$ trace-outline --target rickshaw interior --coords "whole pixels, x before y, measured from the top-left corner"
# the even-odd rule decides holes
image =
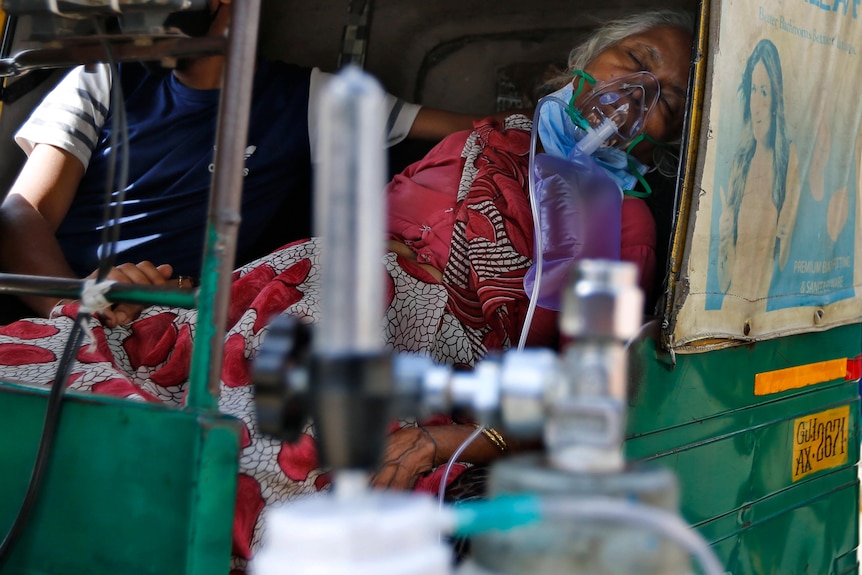
[[[710,353],[677,354],[672,348],[674,324],[667,311],[674,309],[680,260],[690,256],[692,196],[683,197],[697,171],[703,168],[698,148],[708,137],[698,132],[705,77],[702,59],[709,34],[718,32],[717,8],[697,0],[580,2],[545,0],[527,3],[510,0],[440,0],[431,4],[392,0],[290,2],[263,0],[258,49],[266,57],[333,71],[346,61],[359,63],[394,95],[426,106],[479,115],[534,106],[537,87],[550,68],[562,66],[570,48],[580,42],[599,22],[635,12],[659,8],[684,9],[707,22],[692,49],[692,70],[683,154],[678,178],[652,173],[650,206],[659,231],[656,300],[647,304],[645,328],[631,347],[626,455],[632,459],[658,463],[679,473],[683,515],[707,538],[731,573],[851,573],[859,567],[856,557],[859,497],[855,451],[802,473],[785,471],[801,454],[792,444],[809,419],[826,413],[848,425],[842,437],[848,446],[858,446],[858,383],[859,325],[845,320],[836,331],[791,329],[797,339],[777,337],[764,341],[702,337]],[[123,426],[122,441],[139,441],[156,423],[188,434],[181,447],[165,461],[192,484],[208,486],[201,497],[175,494],[139,517],[141,529],[158,529],[168,508],[177,525],[206,524],[196,535],[183,534],[144,573],[182,563],[187,573],[209,574],[223,566],[225,531],[213,525],[233,518],[223,499],[231,497],[234,485],[224,483],[213,489],[212,477],[235,469],[232,422],[217,415],[207,420],[205,438],[189,439],[197,422],[180,412],[137,411],[113,401],[107,425]],[[0,197],[6,193],[24,159],[10,136],[62,72],[54,72],[15,102],[4,102],[0,119]],[[115,508],[127,495],[116,485],[98,482],[89,491],[102,490],[98,503],[84,500],[62,518],[92,513],[96,527],[63,542],[53,566],[75,567],[77,549],[92,548],[82,537],[91,531],[110,533]],[[825,358],[834,370],[795,388],[788,386],[766,395],[749,385],[760,375],[793,366],[821,365]],[[23,404],[0,430],[11,434],[20,426],[34,437],[41,404],[15,389]],[[395,174],[430,150],[434,142],[405,141],[389,151],[389,172]],[[109,574],[128,567],[149,547],[136,543],[119,559],[105,552],[89,563],[92,573]],[[88,437],[99,435],[90,410],[100,411],[91,400],[74,400],[67,417]],[[49,541],[63,541],[65,530],[43,507],[36,515]],[[62,461],[62,471],[72,475],[84,454],[66,439],[56,449],[73,453]],[[280,221],[310,221],[310,206],[290,206]],[[14,466],[29,470],[35,441],[13,454]],[[123,464],[116,481],[138,484],[133,462],[118,455]],[[15,566],[23,567],[38,551],[37,541],[29,536]],[[54,481],[46,505],[60,505],[71,492]],[[146,440],[140,456],[158,460],[164,447]],[[280,236],[275,228],[260,252],[297,238]],[[104,457],[97,462],[100,475],[113,473],[115,463]],[[18,36],[5,39],[3,58],[20,46]],[[9,491],[23,492],[26,478],[11,480]],[[105,539],[108,545],[120,545],[123,529]],[[823,536],[808,546],[811,530],[823,530]],[[11,503],[0,507],[0,518],[11,516]],[[182,449],[196,454],[193,462],[184,461]],[[10,90],[28,76],[6,81]],[[17,23],[19,35],[28,28],[24,18]],[[165,475],[152,479],[176,487]],[[212,550],[214,559],[199,559]]]
[[[564,67],[569,50],[583,40],[598,23],[643,10],[665,8],[686,10],[695,16],[699,4],[693,0],[667,0],[655,3],[617,1],[595,5],[548,0],[528,8],[519,2],[469,2],[447,1],[431,6],[412,6],[406,11],[402,2],[387,0],[374,2],[316,2],[311,4],[264,1],[261,6],[260,53],[269,58],[334,71],[347,61],[360,64],[381,82],[387,91],[405,100],[436,108],[480,116],[506,110],[534,108],[541,83],[553,71]],[[16,79],[9,79],[7,93],[15,102],[6,102],[0,121],[0,142],[5,160],[0,168],[0,194],[6,195],[25,156],[10,137],[47,90],[61,77],[62,71],[45,70],[21,82],[23,89],[15,90]],[[290,205],[283,208],[279,221],[245,257],[256,257],[288,241],[310,236],[310,206]],[[648,199],[658,227],[658,270],[664,270],[673,219],[675,178],[651,173],[649,180],[658,192]],[[394,175],[429,151],[435,142],[408,139],[390,150],[389,172]],[[15,25],[18,31],[10,41],[9,52],[27,45],[30,27],[25,16]],[[658,273],[656,295],[660,292],[664,274]],[[367,42],[351,38],[368,34]],[[285,237],[284,228],[296,231]],[[24,85],[39,83],[34,89]]]

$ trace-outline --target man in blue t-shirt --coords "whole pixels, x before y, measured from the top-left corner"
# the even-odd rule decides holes
[[[164,285],[176,276],[198,276],[203,247],[224,56],[215,55],[186,60],[172,72],[152,72],[138,63],[121,64],[115,79],[107,65],[72,70],[46,98],[15,136],[29,158],[0,210],[0,264],[5,272],[56,277],[87,277],[97,267],[105,212],[105,179],[111,171],[113,108],[110,103],[113,82],[120,81],[124,96],[130,164],[122,211],[121,234],[116,249],[118,265],[109,272],[108,279],[128,283]],[[240,258],[253,256],[264,232],[280,212],[293,214],[294,222],[286,222],[283,241],[308,236],[311,180],[316,134],[316,96],[329,77],[321,71],[261,60],[256,68],[245,162],[243,194],[237,252]],[[407,136],[437,140],[451,132],[472,127],[472,117],[416,106],[388,96],[390,146]],[[230,9],[222,9],[231,0],[209,0],[208,10],[202,14],[207,35],[223,35],[229,26]],[[121,303],[99,315],[110,327],[133,320],[141,307]],[[21,297],[38,314],[47,317],[58,303],[57,298]]]

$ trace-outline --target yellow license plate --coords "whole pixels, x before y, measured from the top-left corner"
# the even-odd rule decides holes
[[[848,425],[850,412],[849,405],[798,418],[794,421],[792,481],[796,481],[818,471],[844,465],[848,461],[849,435]]]

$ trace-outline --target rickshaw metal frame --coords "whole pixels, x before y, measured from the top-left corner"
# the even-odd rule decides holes
[[[219,413],[218,402],[225,328],[237,234],[242,183],[243,147],[247,135],[261,0],[240,0],[231,4],[233,23],[227,44],[224,84],[219,107],[215,167],[212,182],[200,287],[195,294],[156,294],[133,287],[128,288],[134,300],[198,304],[197,331],[185,408],[180,410],[106,397],[67,395],[52,459],[42,491],[46,495],[35,505],[22,539],[12,549],[5,573],[77,572],[102,573],[150,573],[179,572],[202,575],[228,571],[240,432],[236,421]],[[9,468],[26,469],[32,462],[40,436],[33,424],[40,422],[47,392],[1,382],[4,436],[17,436],[18,441],[3,453],[11,462]],[[2,491],[8,494],[0,511],[7,521],[16,516],[17,497],[27,487],[21,476],[3,478]],[[53,294],[64,280],[28,280],[7,276],[8,283],[18,283],[18,291]],[[83,540],[66,531],[86,514],[101,516],[100,540],[94,540],[92,530],[77,530],[88,535]],[[88,446],[101,446],[105,451],[88,454]],[[150,549],[149,541],[165,545],[163,549]],[[108,529],[113,517],[125,522]],[[143,502],[126,493],[130,488]],[[87,465],[81,465],[79,457],[87,458]],[[78,492],[85,485],[86,497]]]
[[[678,207],[675,211],[672,226],[673,233],[669,247],[667,277],[668,284],[665,292],[664,310],[661,335],[664,348],[670,348],[673,326],[669,318],[675,317],[674,309],[677,304],[677,291],[685,288],[684,280],[680,276],[685,250],[687,246],[688,224],[693,202],[693,197],[697,171],[697,162],[705,96],[708,46],[710,37],[714,37],[716,24],[710,20],[710,0],[701,0],[697,20],[697,31],[693,52],[693,63],[689,107],[683,131],[685,135],[680,152],[681,157],[676,194]]]

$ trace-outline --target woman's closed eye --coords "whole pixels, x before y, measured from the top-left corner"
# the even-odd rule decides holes
[[[675,113],[675,107],[677,103],[674,97],[662,91],[659,98],[659,105],[663,114],[672,115]],[[652,73],[648,66],[644,62],[646,61],[633,50],[628,50],[627,54],[632,64],[637,72],[644,71]]]
[[[634,71],[649,71],[647,67],[644,63],[640,56],[633,51],[628,49],[627,54],[632,63],[634,67]]]

